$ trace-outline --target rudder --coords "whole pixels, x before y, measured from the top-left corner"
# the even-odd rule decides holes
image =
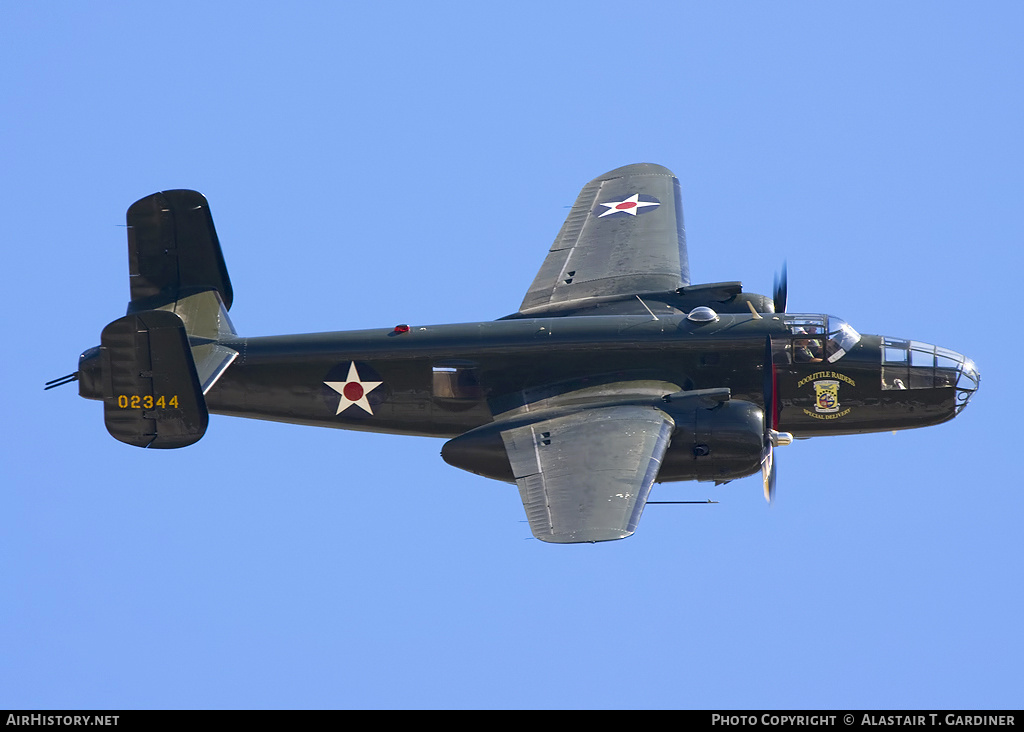
[[[156,193],[136,201],[127,211],[131,293],[130,312],[153,309],[202,291],[217,290],[227,311],[232,306],[233,292],[220,245],[206,198],[195,190],[171,190]]]

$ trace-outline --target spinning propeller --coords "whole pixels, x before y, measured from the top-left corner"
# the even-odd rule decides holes
[[[776,482],[776,468],[774,460],[774,447],[789,445],[793,439],[792,433],[777,431],[778,419],[778,402],[776,369],[773,361],[771,336],[766,336],[763,370],[764,420],[764,444],[761,465],[765,500],[770,504],[774,501]],[[785,291],[785,268],[782,279],[782,296],[784,305]],[[776,288],[776,301],[778,302],[779,287],[777,283]]]
[[[784,260],[781,275],[776,274],[774,282],[773,295],[775,313],[786,313],[788,288],[787,277],[787,266]]]

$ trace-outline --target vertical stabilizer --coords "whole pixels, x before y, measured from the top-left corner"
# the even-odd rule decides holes
[[[206,198],[198,192],[189,190],[171,190],[150,195],[134,203],[127,211],[131,293],[129,312],[153,309],[195,293],[210,290],[218,292],[226,310],[231,309],[233,294],[224,259]]]
[[[202,194],[191,190],[172,190],[153,194],[137,201],[127,210],[131,300],[128,307],[128,314],[140,314],[155,310],[171,312],[179,318],[186,332],[203,395],[208,392],[237,356],[237,352],[218,343],[235,337],[236,332],[227,313],[232,304],[233,292],[224,259],[207,200]]]
[[[206,433],[209,417],[204,396],[239,354],[223,342],[235,339],[235,330],[227,313],[234,295],[207,201],[199,192],[188,190],[173,190],[150,195],[134,203],[127,211],[130,282],[128,313],[103,329],[100,348],[85,352],[80,362],[82,396],[103,399],[105,427],[117,440],[139,447],[176,448],[193,444]]]
[[[176,448],[191,445],[202,437],[208,425],[208,412],[184,325],[179,317],[170,312],[155,310],[125,316],[107,325],[101,336],[104,418],[108,432],[118,440],[137,447]]]

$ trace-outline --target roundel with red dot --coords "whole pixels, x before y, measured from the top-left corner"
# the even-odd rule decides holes
[[[599,202],[593,213],[597,218],[636,216],[652,212],[661,205],[659,200],[652,196],[636,193],[621,199]]]
[[[323,381],[324,388],[322,392],[325,400],[331,408],[335,410],[335,415],[343,415],[347,417],[359,417],[372,416],[375,410],[386,398],[386,388],[378,373],[365,363],[351,361],[339,364],[330,370]]]

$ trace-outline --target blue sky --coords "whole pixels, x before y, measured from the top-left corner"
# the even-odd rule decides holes
[[[7,338],[0,502],[0,708],[412,707],[1021,708],[1024,676],[1022,493],[1018,464],[1021,344],[1014,313],[1020,307],[1024,11],[1019,3],[654,3],[384,4],[94,3],[0,4],[0,212],[8,264],[0,297]],[[925,431],[803,441],[779,451],[779,499],[769,511],[756,476],[719,488],[706,484],[656,485],[653,500],[715,499],[714,506],[650,506],[632,539],[593,546],[551,546],[531,539],[516,489],[449,468],[439,457],[441,441],[325,430],[214,416],[204,440],[188,449],[153,453],[124,446],[105,434],[100,404],[77,398],[73,386],[43,393],[42,382],[69,372],[128,301],[124,210],[156,189],[196,188],[208,196],[234,286],[233,320],[244,336],[493,319],[516,309],[580,187],[596,175],[633,161],[665,164],[681,178],[693,282],[742,280],[749,291],[770,292],[773,273],[788,259],[791,311],[833,312],[860,330],[933,342],[973,357],[983,386],[963,415]]]

